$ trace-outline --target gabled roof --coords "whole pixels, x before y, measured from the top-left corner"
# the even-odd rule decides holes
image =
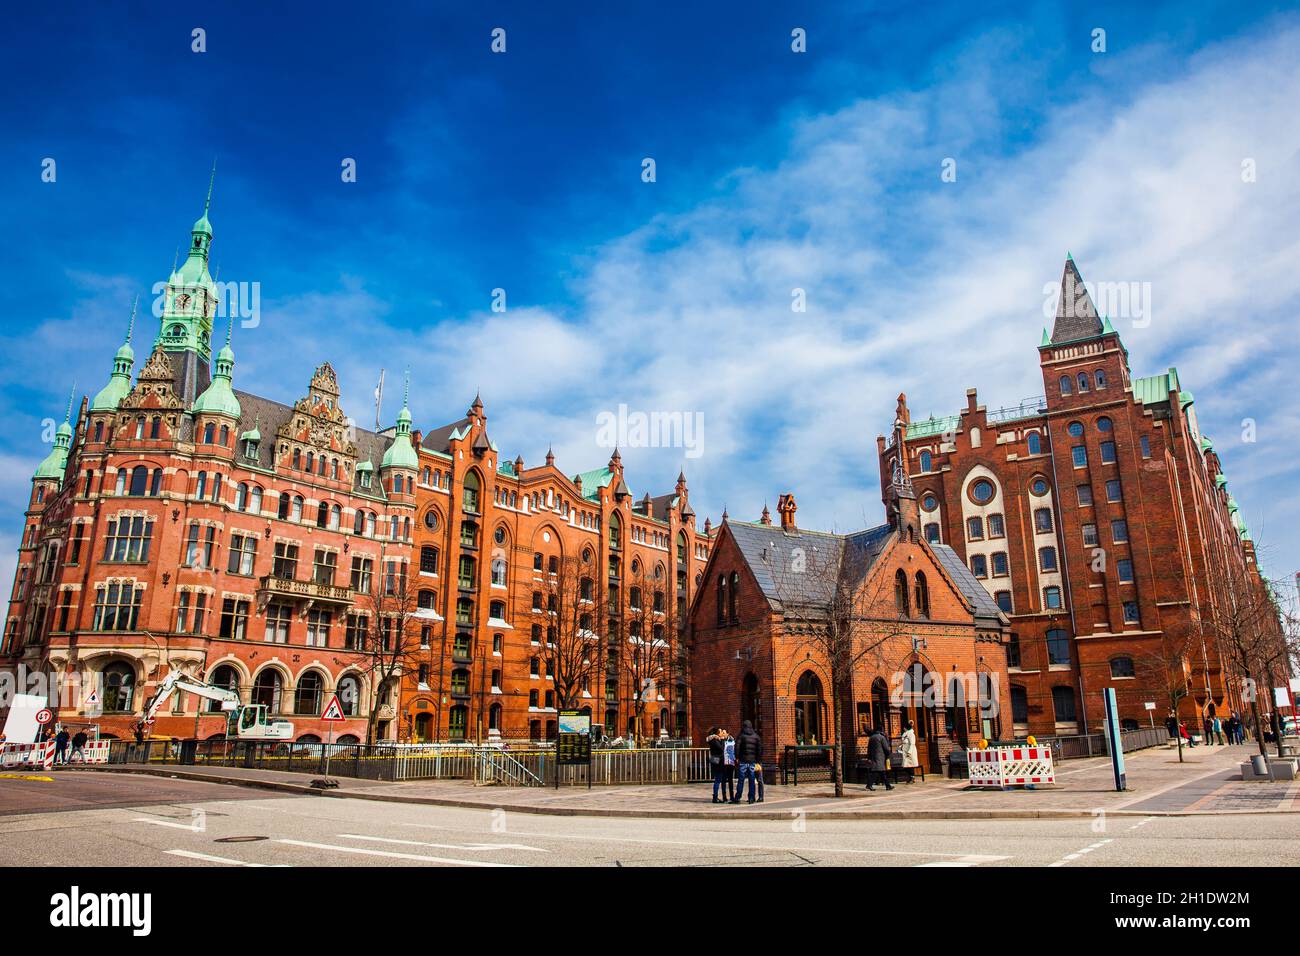
[[[580,479],[583,497],[590,500],[596,500],[598,496],[598,489],[609,485],[614,473],[607,467],[603,467],[580,473],[574,477],[575,484]]]
[[[468,416],[457,421],[429,431],[421,436],[421,447],[430,451],[445,453],[449,451],[451,440],[453,436],[459,437],[465,433],[472,424],[472,420]]]

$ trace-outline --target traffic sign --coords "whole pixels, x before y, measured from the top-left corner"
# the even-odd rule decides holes
[[[47,708],[45,708],[38,711],[35,716],[36,721],[42,725],[47,724],[53,720],[53,714],[51,710]]]
[[[326,721],[343,721],[347,719],[342,710],[337,694],[331,696],[331,698],[324,710],[320,719]]]

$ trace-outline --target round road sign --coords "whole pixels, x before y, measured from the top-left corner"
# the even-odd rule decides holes
[[[52,710],[45,708],[38,711],[35,716],[38,723],[43,725],[51,722],[53,718]]]

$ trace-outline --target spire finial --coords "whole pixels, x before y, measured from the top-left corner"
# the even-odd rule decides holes
[[[409,367],[405,370],[404,391],[403,399],[404,401],[404,406],[409,406],[409,388],[410,378]]]
[[[130,343],[132,336],[135,317],[137,312],[139,295],[137,293],[134,300],[131,314],[128,326],[128,331],[126,337],[126,343]]]
[[[206,217],[209,210],[211,201],[215,178],[216,162],[216,157],[214,156],[210,178],[209,188],[205,202],[204,213]]]
[[[178,265],[179,250],[179,246],[177,246],[174,255],[172,274],[174,275],[176,273]]]
[[[65,422],[70,422],[71,407],[72,407],[76,389],[75,379],[70,392],[67,407],[65,414]]]

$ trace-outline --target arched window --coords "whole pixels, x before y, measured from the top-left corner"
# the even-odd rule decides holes
[[[1054,716],[1056,723],[1074,723],[1077,719],[1075,704],[1075,696],[1072,688],[1065,686],[1054,686],[1052,690]]]
[[[719,574],[717,581],[716,591],[717,623],[720,627],[728,621],[726,616],[728,607],[727,599],[726,578],[726,574]]]
[[[301,450],[294,447],[292,455],[292,467],[296,470],[301,470]]]
[[[219,665],[213,672],[208,682],[215,686],[220,687],[238,694],[240,689],[239,682],[239,671],[231,665]],[[206,709],[211,712],[221,712],[221,701],[213,700],[208,702]]]
[[[1104,389],[1107,384],[1106,374],[1104,370],[1098,368],[1094,373],[1095,389]]]
[[[621,520],[618,514],[615,513],[611,515],[609,523],[609,547],[616,550],[621,547]]]
[[[104,685],[103,700],[103,711],[108,712],[132,712],[135,686],[135,672],[131,665],[123,662],[114,662],[103,668],[102,675]]]
[[[363,510],[356,510],[354,517],[354,533],[359,535],[363,533],[365,516]]]
[[[237,486],[235,501],[235,506],[236,510],[242,512],[247,510],[248,492],[248,485],[241,481]]]
[[[340,527],[341,513],[340,505],[334,504],[330,506],[330,511],[328,527],[332,530],[336,530]]]
[[[1068,376],[1062,376],[1059,381],[1059,389],[1061,395],[1071,395],[1073,392],[1072,379]]]
[[[1135,677],[1135,669],[1133,660],[1130,657],[1122,656],[1111,659],[1110,664],[1111,678],[1130,678]]]
[[[316,524],[318,528],[326,528],[328,523],[329,513],[329,509],[328,504],[322,501],[318,506]]]
[[[162,483],[164,473],[162,468],[155,468],[152,473],[149,494],[156,497],[161,493]]]
[[[300,715],[314,715],[320,712],[323,683],[320,675],[314,671],[309,671],[300,676],[295,692],[295,699],[294,712]]]
[[[488,730],[501,730],[502,705],[498,703],[493,703],[489,709]]]
[[[304,500],[301,496],[294,496],[292,500],[291,512],[290,516],[292,520],[298,521],[302,520]]]
[[[923,529],[925,540],[931,543],[938,543],[940,540],[940,527],[938,523],[931,522],[926,524]]]
[[[357,716],[360,698],[360,685],[358,679],[354,676],[349,674],[340,679],[337,686],[337,694],[341,708],[345,716]]]
[[[977,516],[973,516],[967,519],[967,536],[969,540],[982,540],[984,537],[983,519]]]
[[[144,465],[134,467],[131,471],[129,495],[134,496],[145,496],[148,485],[148,470]]]
[[[896,609],[901,617],[910,617],[907,575],[902,569],[897,569],[895,576],[895,593]]]
[[[1087,393],[1090,389],[1090,382],[1088,374],[1085,372],[1080,372],[1077,377],[1078,387],[1078,391],[1081,393]]]
[[[822,685],[817,676],[811,671],[805,671],[799,678],[796,688],[795,717],[795,731],[796,743],[800,745],[815,745],[827,739],[824,732],[825,716],[825,706],[822,695]]]
[[[94,431],[94,441],[98,442],[102,441],[103,433],[103,421],[96,421]]]
[[[731,623],[735,624],[739,622],[737,608],[737,604],[739,585],[739,573],[733,571],[731,575],[729,594],[729,616]],[[661,603],[660,598],[662,592],[656,591],[656,605]],[[656,610],[660,609],[656,606]]]
[[[279,497],[277,512],[278,518],[282,520],[288,519],[290,511],[290,503],[291,499],[288,493],[282,493]]]
[[[229,443],[229,427],[223,424],[220,429],[220,443],[222,447],[227,447]]]
[[[203,436],[203,444],[213,444],[215,435],[215,423],[210,422],[205,425]]]
[[[306,470],[309,474],[314,471],[315,459],[315,452],[309,451],[306,458]]]
[[[462,499],[464,511],[471,513],[479,513],[479,502],[480,482],[477,472],[470,470],[464,478]]]
[[[1028,453],[1032,455],[1040,454],[1042,450],[1041,437],[1038,432],[1030,432],[1027,437],[1027,445]]]
[[[491,585],[505,587],[507,580],[507,564],[504,558],[498,556],[492,560],[491,567]]]
[[[262,489],[258,486],[252,486],[250,494],[249,507],[249,511],[255,514],[260,514],[262,506]]]
[[[150,439],[157,439],[161,437],[161,423],[162,421],[160,416],[152,416],[150,428]]]
[[[929,606],[928,583],[925,574],[919,571],[915,574],[915,598],[916,616],[929,618]]]
[[[281,703],[283,684],[280,674],[272,668],[266,668],[258,674],[254,681],[251,696],[251,703],[265,705],[269,713],[276,714],[281,713]]]
[[[919,463],[921,471],[928,472],[932,470],[932,457],[929,450],[921,450],[919,457]]]

